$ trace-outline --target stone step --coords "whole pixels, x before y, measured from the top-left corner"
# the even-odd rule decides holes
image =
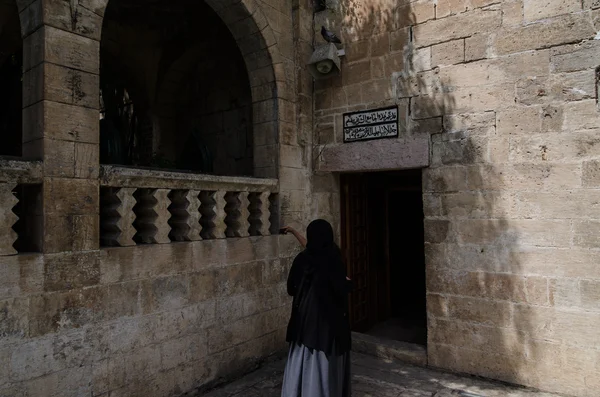
[[[392,340],[379,338],[364,334],[356,333],[352,333],[352,351],[358,353],[369,355],[383,359],[404,362],[419,366],[427,366],[427,357],[426,348],[423,346]]]

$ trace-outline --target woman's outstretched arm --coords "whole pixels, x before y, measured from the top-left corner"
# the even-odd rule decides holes
[[[291,233],[299,242],[303,248],[306,248],[307,242],[306,238],[293,228],[288,226],[282,228],[285,232],[286,233]]]

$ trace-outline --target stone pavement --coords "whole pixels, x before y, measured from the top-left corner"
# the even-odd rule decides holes
[[[352,397],[558,397],[554,394],[533,391],[471,377],[466,377],[414,366],[399,362],[393,362],[353,352],[353,390]],[[203,395],[207,397],[280,397],[281,384],[285,360],[281,360],[266,365],[260,369],[230,384]]]

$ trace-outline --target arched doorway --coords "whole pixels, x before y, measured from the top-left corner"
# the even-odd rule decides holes
[[[20,157],[22,153],[22,83],[23,49],[18,9],[15,0],[0,0],[0,85],[1,89],[0,102],[0,155]]]
[[[264,145],[263,139],[255,141],[254,132],[257,119],[257,107],[266,107],[253,98],[248,70],[248,54],[242,54],[238,41],[218,14],[207,3],[190,0],[148,2],[140,0],[113,0],[108,3],[104,17],[101,45],[101,163],[174,169],[231,176],[255,176],[257,145]],[[275,94],[266,100],[275,101]]]

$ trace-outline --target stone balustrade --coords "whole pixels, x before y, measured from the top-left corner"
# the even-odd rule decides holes
[[[277,228],[272,219],[277,219],[277,203],[278,181],[273,179],[263,179],[240,177],[222,177],[189,173],[110,166],[101,166],[100,245],[105,247],[120,246],[130,246],[138,244],[158,244],[215,239],[271,235],[271,228]]]
[[[39,239],[41,230],[38,214],[39,196],[41,190],[42,170],[41,163],[34,162],[0,159],[0,256],[14,255],[20,252],[29,251],[39,251],[40,245]]]

